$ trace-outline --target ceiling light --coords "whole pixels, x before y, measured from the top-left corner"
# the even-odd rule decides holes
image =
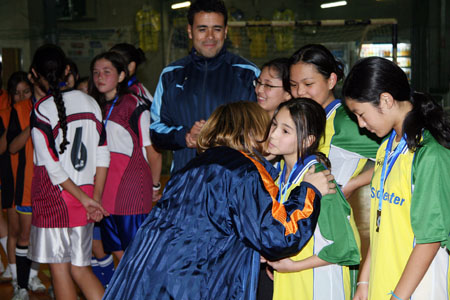
[[[334,7],[343,6],[347,5],[347,1],[336,1],[338,2],[333,2],[321,4],[320,6],[322,9]]]
[[[178,9],[188,7],[192,4],[191,3],[190,1],[186,1],[184,2],[176,3],[171,5],[171,9]]]

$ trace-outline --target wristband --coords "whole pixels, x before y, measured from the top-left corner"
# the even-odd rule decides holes
[[[362,282],[357,282],[356,286],[357,285],[358,286],[363,284],[367,284],[368,286],[369,282],[365,281],[360,281]]]
[[[159,181],[157,185],[154,185],[153,183],[153,190],[155,191],[160,190],[161,186],[161,184]]]
[[[392,291],[386,295],[391,295],[395,298],[399,300],[403,300],[401,298],[396,295],[395,295],[393,291]]]

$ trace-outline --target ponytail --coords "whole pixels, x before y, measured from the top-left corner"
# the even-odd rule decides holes
[[[67,139],[67,119],[65,107],[61,91],[60,92],[59,82],[58,78],[55,73],[51,73],[46,75],[49,85],[50,93],[52,94],[57,108],[60,127],[63,133],[63,140],[60,145],[60,154],[63,154],[69,142]]]
[[[59,84],[64,78],[64,74],[67,64],[67,59],[62,49],[55,45],[47,44],[38,48],[35,53],[30,68],[30,72],[34,70],[37,74],[37,78],[34,78],[35,83],[40,84],[39,76],[42,76],[49,83],[49,92],[53,97],[58,112],[59,124],[63,134],[63,140],[60,145],[60,154],[64,153],[66,146],[70,143],[67,139],[67,127],[66,112]],[[40,88],[45,92],[45,87]]]
[[[436,140],[443,146],[450,149],[450,125],[443,109],[430,95],[424,93],[414,92],[411,98],[411,102],[414,108],[407,114],[403,124],[403,131],[406,135],[406,139],[408,148],[413,150],[420,147],[420,140],[422,136],[422,129],[427,129]]]

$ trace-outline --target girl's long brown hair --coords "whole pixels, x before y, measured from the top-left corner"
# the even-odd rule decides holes
[[[215,110],[207,121],[200,133],[197,143],[197,149],[200,154],[210,148],[218,146],[226,146],[245,153],[253,157],[258,157],[254,151],[264,154],[264,145],[259,141],[262,141],[267,127],[270,121],[268,114],[255,102],[240,101],[223,105],[219,107]]]

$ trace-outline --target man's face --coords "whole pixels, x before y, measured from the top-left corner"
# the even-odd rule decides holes
[[[211,58],[217,55],[223,47],[227,32],[227,26],[224,25],[224,18],[222,14],[214,12],[202,12],[204,11],[194,14],[193,26],[189,25],[187,29],[189,37],[193,41],[193,45],[199,55],[207,58]]]

